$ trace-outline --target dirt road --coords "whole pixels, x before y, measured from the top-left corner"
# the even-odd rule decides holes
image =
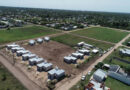
[[[78,75],[73,79],[61,85],[60,87],[56,88],[56,90],[68,90],[80,80],[82,75],[85,74],[87,74],[89,70],[90,72],[98,62],[101,62],[115,50],[113,49],[117,49],[120,45],[121,46],[124,41],[130,37],[130,34],[128,35],[118,43],[114,46],[114,48],[110,50],[110,51],[105,54],[94,63],[82,73],[81,73]]]
[[[25,87],[29,90],[44,90],[41,88],[30,80],[31,79],[27,78],[27,76],[14,66],[7,60],[2,56],[0,56],[0,62],[13,74]]]

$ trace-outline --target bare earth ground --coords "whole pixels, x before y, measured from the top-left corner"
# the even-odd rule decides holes
[[[54,41],[51,41],[47,43],[46,42],[41,44],[38,44],[33,46],[27,45],[23,45],[24,48],[39,56],[40,57],[44,58],[46,61],[47,59],[47,61],[52,63],[54,67],[57,66],[60,68],[65,70],[66,72],[66,73],[70,74],[75,73],[79,70],[75,69],[70,69],[73,68],[71,65],[67,64],[63,61],[64,56],[66,56],[74,52],[75,52],[72,48],[68,46]]]

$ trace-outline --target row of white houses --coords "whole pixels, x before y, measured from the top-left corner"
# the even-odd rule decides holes
[[[28,44],[32,46],[36,44],[37,43],[41,44],[42,43],[45,41],[45,42],[49,42],[50,41],[50,37],[45,37],[43,38],[39,38],[36,40],[31,40],[27,43],[30,43]]]
[[[11,51],[13,54],[16,53],[17,57],[22,57],[23,62],[24,61],[28,61],[30,66],[34,66],[34,64],[37,68],[37,71],[42,72],[43,71],[48,72],[48,78],[52,80],[53,79],[60,79],[60,78],[65,76],[65,71],[62,69],[60,69],[57,67],[53,69],[53,64],[52,63],[48,63],[45,59],[41,58],[40,58],[35,54],[31,53],[30,51],[26,50],[22,47],[21,47],[18,45],[14,43],[13,44],[7,45],[7,49]]]
[[[90,54],[90,50],[85,49],[81,49],[77,51],[76,52],[71,54],[72,55],[66,56],[64,58],[64,62],[68,63],[69,64],[73,63],[73,64],[77,63],[77,60],[80,59],[82,60],[82,58],[83,60],[85,55],[89,55]]]

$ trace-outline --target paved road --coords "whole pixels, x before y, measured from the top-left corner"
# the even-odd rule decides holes
[[[83,72],[78,75],[73,79],[67,82],[60,86],[61,87],[56,88],[56,90],[68,90],[80,80],[81,80],[81,76],[84,74],[87,74],[89,70],[90,72],[98,62],[101,62],[107,57],[115,50],[113,49],[116,49],[120,46],[122,46],[122,43],[127,39],[130,37],[130,34],[128,35],[118,43],[114,46],[114,48],[110,50],[110,51],[105,54],[100,58],[97,60],[96,61],[95,63],[94,63],[88,68]]]
[[[12,66],[12,64],[2,56],[0,56],[0,62],[13,74],[25,87],[29,90],[43,90],[43,89],[39,87],[39,86],[34,83],[32,83],[34,82],[30,80],[27,76],[14,66]]]

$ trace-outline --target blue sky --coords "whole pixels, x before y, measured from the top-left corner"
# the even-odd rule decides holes
[[[59,9],[63,9],[76,10],[81,10],[96,11],[100,11],[115,12],[126,12],[130,13],[130,0],[0,0],[0,6],[10,6],[25,7],[43,8]]]

